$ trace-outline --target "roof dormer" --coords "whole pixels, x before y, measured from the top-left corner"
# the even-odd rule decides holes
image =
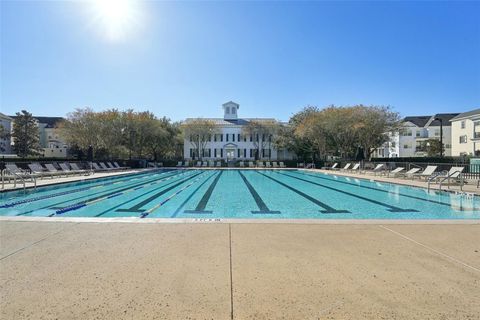
[[[225,103],[222,105],[224,112],[224,119],[227,120],[233,120],[238,119],[238,114],[239,104],[236,103],[232,101],[228,101],[230,102]]]

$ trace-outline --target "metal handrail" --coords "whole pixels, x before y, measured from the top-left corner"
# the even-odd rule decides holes
[[[464,181],[463,177],[462,172],[457,170],[449,174],[445,177],[439,181],[439,187],[441,190],[442,184],[443,181],[448,180],[448,183],[450,183],[450,179],[454,174],[459,173],[459,177],[461,182],[460,186],[460,190],[464,191],[463,190]],[[449,184],[448,187],[449,189]]]

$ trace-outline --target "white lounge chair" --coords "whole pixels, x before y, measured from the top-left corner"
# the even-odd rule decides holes
[[[452,181],[459,181],[459,178],[461,178],[461,175],[464,169],[464,167],[451,167],[449,171],[445,171],[437,175],[432,175],[432,176],[429,180],[434,181],[432,182],[438,183],[443,181],[447,181],[448,184]]]
[[[207,167],[208,165],[207,161],[203,161],[202,163],[202,167]]]
[[[93,169],[95,170],[93,171],[111,171],[107,169],[100,166],[98,166],[100,165],[94,162],[91,163]]]
[[[268,168],[271,168],[272,166],[270,162],[268,161],[267,161],[265,166]]]
[[[349,171],[354,172],[358,172],[360,169],[360,163],[355,164],[350,170],[349,168]]]
[[[401,167],[398,167],[393,170],[392,170],[387,173],[387,177],[395,177],[402,172],[405,168]]]
[[[248,165],[250,168],[254,168],[255,166],[253,162],[251,160],[250,162],[249,160]]]
[[[201,167],[202,165],[202,161],[197,161],[197,162],[195,166],[197,167]]]
[[[79,174],[79,172],[72,170],[71,170],[69,166],[64,163],[60,163],[58,164],[63,172],[74,175],[77,174]]]
[[[425,178],[426,179],[430,178],[435,172],[437,168],[437,166],[427,166],[422,172],[418,173],[412,175],[412,178],[419,177],[419,179]]]
[[[401,172],[397,175],[405,178],[413,178],[413,175],[417,173],[419,170],[420,172],[420,168],[413,168],[411,169],[406,172]]]
[[[263,162],[264,161],[257,161],[257,167],[262,168],[266,167],[265,166]]]
[[[88,175],[92,173],[93,171],[86,169],[88,170],[84,169],[82,169],[76,164],[78,163],[70,163],[70,167],[74,170],[85,174],[89,174]]]
[[[274,168],[278,168],[279,167],[277,162],[275,161],[272,162],[272,167]]]
[[[377,173],[382,172],[380,171],[384,169],[384,164],[378,164],[371,170],[364,170],[359,173],[362,173],[367,174],[367,173],[376,175]]]
[[[182,167],[182,161],[178,161],[177,165],[175,166],[178,167]]]
[[[286,168],[286,164],[285,166],[284,162],[279,162],[279,163],[280,168]]]
[[[208,167],[214,167],[215,165],[214,161],[210,160],[208,162]]]
[[[239,162],[239,167],[240,167],[244,168],[245,166],[244,162],[242,161]]]
[[[121,169],[126,170],[131,168],[126,166],[121,166],[117,163],[119,162],[113,162],[114,167],[118,169]]]
[[[350,168],[351,164],[352,163],[348,163],[342,168],[340,168],[340,171],[346,171]]]
[[[335,163],[330,167],[323,167],[320,169],[329,170],[335,170],[337,168],[338,164],[337,162]]]
[[[217,161],[216,163],[216,167],[222,167],[221,161]]]
[[[30,163],[32,164],[28,164],[29,169],[30,169],[32,174],[36,175],[41,178],[45,177],[46,176],[51,176],[49,177],[53,178],[54,174],[49,172],[40,165],[41,164],[35,163]]]
[[[73,174],[70,172],[66,172],[62,170],[58,170],[53,164],[45,164],[46,169],[51,173],[56,175],[60,175],[64,174],[66,178],[67,176]]]

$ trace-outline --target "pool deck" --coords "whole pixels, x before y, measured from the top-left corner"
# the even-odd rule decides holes
[[[231,223],[121,223],[1,221],[0,228],[0,319],[295,319],[480,319],[480,224],[473,224],[391,224],[387,221],[376,224],[321,224]]]

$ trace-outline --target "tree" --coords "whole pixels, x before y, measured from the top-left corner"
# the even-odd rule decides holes
[[[242,129],[242,134],[252,137],[252,141],[254,146],[256,150],[255,157],[256,160],[260,159],[263,156],[261,152],[266,149],[270,149],[272,144],[274,135],[278,132],[279,128],[278,122],[274,120],[250,120]],[[270,152],[267,157],[270,158]]]
[[[444,146],[442,146],[440,140],[431,138],[431,139],[426,140],[424,143],[427,153],[428,157],[438,157],[442,153],[441,150],[444,152],[445,150]],[[443,151],[442,149],[443,147]]]
[[[12,135],[14,142],[14,151],[21,157],[31,156],[40,154],[41,148],[39,141],[39,131],[38,127],[37,122],[30,113],[25,110],[20,111],[22,112],[17,112],[13,126]]]
[[[92,146],[94,154],[98,151],[101,145],[100,139],[101,133],[100,135],[101,129],[100,128],[101,124],[95,112],[89,108],[85,108],[83,109],[76,109],[75,111],[68,114],[66,120],[59,125],[61,132],[61,134],[67,143],[72,147],[78,148],[80,150],[86,155],[90,146]]]
[[[187,137],[193,147],[196,151],[196,155],[199,159],[203,158],[204,151],[207,143],[213,135],[217,133],[218,130],[216,124],[212,121],[207,119],[198,118],[194,119],[188,119],[181,125],[184,136]]]

